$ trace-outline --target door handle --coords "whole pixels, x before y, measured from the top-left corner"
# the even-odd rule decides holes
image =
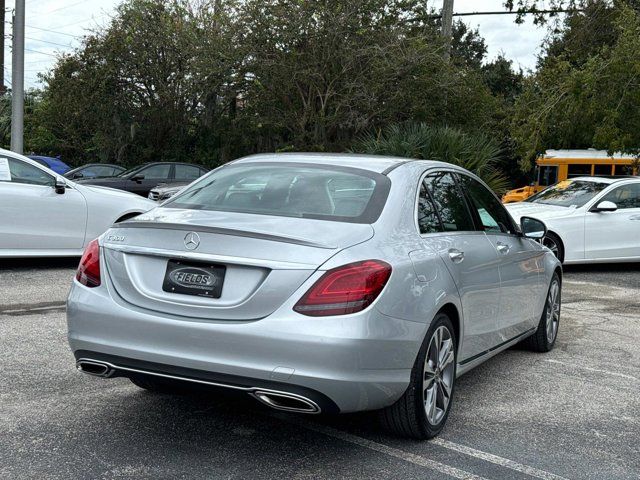
[[[464,259],[464,252],[461,251],[456,249],[450,249],[448,253],[451,260],[455,263],[461,263]]]
[[[510,249],[510,246],[501,242],[497,242],[497,249],[501,254],[505,254],[509,253]]]
[[[640,221],[640,215],[634,215],[630,217],[629,216],[629,220],[636,221]]]

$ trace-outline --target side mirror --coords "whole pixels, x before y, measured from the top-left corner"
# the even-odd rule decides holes
[[[67,186],[66,182],[64,180],[60,179],[56,179],[55,186],[54,186],[56,194],[64,194],[66,190]]]
[[[613,202],[609,201],[603,201],[599,203],[595,207],[591,209],[591,212],[612,212],[617,210],[618,209],[617,205]]]
[[[142,174],[137,174],[133,176],[130,179],[133,181],[139,182],[145,178],[146,177]]]
[[[72,177],[73,179],[77,179],[82,178],[84,177],[83,173],[79,172],[75,173],[74,173]]]
[[[546,235],[547,231],[546,225],[541,221],[537,219],[525,216],[521,218],[521,230],[523,235],[528,238],[537,239],[537,240],[542,239]]]

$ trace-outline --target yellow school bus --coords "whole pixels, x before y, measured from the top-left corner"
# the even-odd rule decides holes
[[[548,150],[536,160],[535,177],[535,182],[528,186],[508,191],[502,198],[504,203],[511,203],[521,201],[551,185],[567,179],[583,176],[625,176],[638,174],[638,169],[634,165],[635,156],[616,153],[612,156],[601,150],[588,149],[586,150]]]

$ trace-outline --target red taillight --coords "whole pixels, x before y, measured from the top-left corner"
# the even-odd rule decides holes
[[[77,271],[76,278],[81,284],[91,288],[99,286],[101,284],[100,275],[100,248],[97,239],[90,242],[87,246],[82,257]]]
[[[295,306],[294,310],[299,313],[310,316],[319,316],[342,315],[358,312],[368,307],[378,296],[386,284],[391,274],[392,269],[390,265],[379,260],[368,260],[342,266],[328,271],[311,287]]]

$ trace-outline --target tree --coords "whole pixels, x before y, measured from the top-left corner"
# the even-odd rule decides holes
[[[616,13],[613,31],[615,38],[610,45],[604,43],[589,57],[580,61],[563,51],[553,56],[547,55],[535,76],[526,80],[522,95],[518,98],[511,128],[524,158],[523,167],[527,168],[533,158],[548,148],[597,148],[634,154],[640,153],[640,112],[637,107],[640,102],[640,44],[640,15],[637,10],[621,1],[615,8]]]
[[[86,160],[90,157],[127,164],[145,161],[190,159],[213,166],[249,153],[279,150],[341,151],[350,147],[357,136],[408,121],[461,128],[467,130],[494,129],[503,122],[502,97],[492,94],[480,66],[487,48],[477,31],[457,22],[451,63],[442,59],[443,41],[432,19],[427,16],[425,2],[418,0],[306,0],[250,0],[222,2],[218,0],[129,0],[122,3],[107,28],[87,36],[76,52],[60,57],[53,70],[42,77],[46,86],[34,110],[31,133],[39,150],[62,154],[66,159]]]
[[[488,184],[495,192],[502,193],[507,190],[508,181],[498,168],[502,154],[500,147],[495,141],[482,134],[469,134],[457,129],[446,127],[431,127],[425,124],[408,123],[401,125],[394,125],[377,134],[370,134],[360,139],[353,148],[353,152],[371,154],[396,156],[417,159],[437,160],[458,165],[474,172]]]

